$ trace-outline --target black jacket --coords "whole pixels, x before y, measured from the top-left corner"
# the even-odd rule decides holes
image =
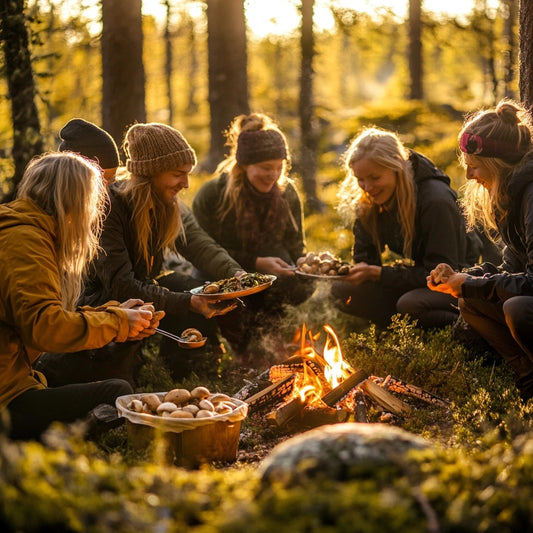
[[[533,296],[533,159],[531,159],[511,174],[509,185],[509,197],[511,203],[509,207],[508,216],[497,222],[499,233],[504,244],[503,261],[498,268],[488,262],[467,270],[473,277],[466,280],[462,288],[462,295],[466,298],[479,298],[494,301],[504,301],[514,296],[521,295]]]
[[[283,231],[278,234],[271,234],[268,242],[259,243],[255,254],[246,249],[237,224],[235,209],[231,210],[222,223],[218,214],[218,210],[222,202],[227,185],[228,175],[224,174],[204,183],[195,196],[193,203],[193,209],[195,217],[204,230],[229,252],[232,257],[248,270],[255,271],[255,263],[258,256],[272,256],[281,258],[289,264],[294,264],[297,258],[303,255],[304,249],[304,236],[302,226],[302,213],[300,199],[294,187],[289,182],[282,193],[289,207],[290,215]]]
[[[450,179],[427,158],[411,150],[410,160],[413,167],[417,193],[415,220],[415,230],[412,251],[413,266],[382,266],[381,284],[386,287],[402,287],[408,290],[426,286],[426,278],[430,271],[439,263],[447,263],[455,269],[460,269],[468,265],[470,242],[477,246],[467,235],[464,220],[457,203],[457,195],[450,185]],[[392,252],[403,255],[403,241],[400,224],[397,218],[397,211],[384,211],[378,214],[378,231],[382,250],[377,249],[370,234],[363,226],[360,220],[356,218],[353,229],[355,239],[353,251],[354,262],[364,262],[374,265],[381,265],[381,255],[386,244]],[[476,258],[475,251],[472,255],[472,265]]]
[[[147,302],[153,302],[156,309],[176,314],[186,314],[189,308],[190,293],[182,293],[172,292],[158,285],[156,279],[162,272],[164,251],[154,246],[152,250],[152,263],[149,267],[137,252],[137,237],[132,221],[132,205],[121,195],[117,193],[119,182],[110,188],[111,209],[105,221],[100,243],[103,249],[92,266],[92,271],[86,287],[83,303],[97,305],[112,299],[122,301],[132,298],[139,298]],[[213,279],[220,279],[233,276],[237,270],[242,270],[241,266],[232,259],[225,250],[203,231],[196,221],[190,208],[180,202],[180,210],[185,236],[179,236],[176,241],[176,247],[179,253],[200,270],[207,273]]]

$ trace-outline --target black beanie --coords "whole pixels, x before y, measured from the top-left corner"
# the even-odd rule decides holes
[[[60,133],[61,142],[59,146],[59,151],[72,151],[93,160],[97,161],[102,169],[116,168],[120,165],[119,152],[115,142],[109,133],[92,123],[79,118],[71,119],[61,130]]]

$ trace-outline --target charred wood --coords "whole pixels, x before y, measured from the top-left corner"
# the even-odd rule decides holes
[[[342,382],[335,388],[322,397],[322,401],[328,406],[332,407],[341,400],[353,389],[366,379],[367,379],[369,374],[363,370],[358,370]]]

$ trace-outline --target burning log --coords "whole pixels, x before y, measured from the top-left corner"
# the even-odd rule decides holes
[[[274,423],[279,427],[283,426],[291,420],[297,416],[301,414],[306,404],[306,402],[299,397],[297,397],[292,399],[277,409],[273,411],[266,415],[266,419]]]
[[[356,387],[366,379],[368,378],[369,374],[363,370],[359,370],[343,381],[336,387],[321,398],[323,402],[330,407],[332,407],[346,396],[350,391]]]
[[[386,410],[396,415],[408,414],[411,410],[410,406],[401,400],[395,397],[373,381],[367,379],[358,386],[364,391],[364,393],[368,396],[376,403]]]
[[[417,386],[407,383],[402,380],[389,375],[385,379],[382,386],[387,390],[411,396],[422,400],[428,403],[431,403],[445,408],[450,407],[450,402],[439,397]]]
[[[294,382],[296,378],[296,374],[293,374],[281,380],[272,384],[245,400],[249,407],[249,412],[255,412],[282,401],[292,393]]]
[[[349,412],[343,409],[335,409],[331,407],[311,407],[313,408],[304,407],[301,417],[301,422],[304,427],[316,427],[322,425],[339,423],[347,421],[350,414]]]
[[[280,362],[277,366],[297,367],[301,367],[305,363],[315,367],[312,369],[316,372],[323,372],[328,363],[316,352],[311,356],[296,354]]]

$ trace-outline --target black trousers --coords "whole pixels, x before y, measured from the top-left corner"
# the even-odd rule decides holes
[[[460,311],[464,319],[492,346],[513,369],[518,379],[522,379],[533,374],[533,297],[527,296],[515,296],[503,302],[494,303],[485,300],[469,298],[459,300]]]
[[[418,320],[419,325],[425,328],[442,327],[453,323],[459,317],[458,303],[456,299],[449,295],[432,291],[426,287],[422,287],[411,290],[406,290],[402,288],[386,288],[376,282],[365,282],[360,285],[356,286],[344,281],[332,283],[331,294],[335,306],[346,313],[370,320],[380,327],[385,328],[390,322],[391,317],[396,313],[407,314]]]
[[[114,406],[116,398],[123,395],[131,394],[133,390],[131,386],[127,381],[119,379],[111,379],[90,383],[72,384],[59,387],[42,389],[34,389],[24,392],[11,401],[7,408],[10,419],[10,437],[14,439],[37,439],[54,421],[69,423],[84,419],[92,409],[101,404],[108,404]]]

